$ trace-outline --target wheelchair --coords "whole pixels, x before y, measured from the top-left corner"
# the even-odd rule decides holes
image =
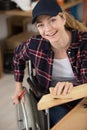
[[[26,87],[23,87],[23,88],[25,91],[24,97],[25,99],[25,103],[23,103],[20,99],[20,103],[16,106],[16,110],[17,126],[18,130],[50,130],[49,119],[49,111],[47,110],[42,111],[38,111],[37,106],[37,104],[39,100],[43,94],[43,92],[39,92],[37,88],[35,87],[38,86],[38,82],[36,81],[35,72],[34,68],[30,60],[28,63],[28,69],[29,77],[27,79],[27,83],[28,81],[30,88],[29,86],[29,90],[28,91]]]
[[[31,65],[31,61],[29,61],[28,66],[29,77],[27,80],[29,84],[30,87],[28,91],[24,86],[23,89],[25,89],[25,93],[24,96],[26,100],[24,104],[20,99],[20,103],[16,106],[16,112],[17,122],[18,130],[50,130],[49,110],[49,108],[54,107],[52,106],[63,104],[77,99],[81,99],[81,100],[77,106],[71,110],[70,111],[66,116],[54,126],[50,129],[53,130],[71,130],[75,129],[74,130],[80,129],[78,130],[87,130],[86,120],[87,118],[87,110],[86,112],[87,104],[87,84],[83,84],[73,88],[72,94],[68,95],[68,99],[67,96],[61,98],[63,98],[62,101],[60,97],[60,99],[55,98],[54,100],[49,94],[46,93],[46,96],[43,92],[43,90],[40,90],[39,92],[39,88],[40,88],[35,76],[35,70],[32,64]],[[81,122],[80,122],[78,126],[78,123],[80,118],[82,118]]]

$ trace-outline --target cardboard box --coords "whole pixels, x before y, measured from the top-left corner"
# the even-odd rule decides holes
[[[10,16],[12,17],[8,17],[7,20],[7,27],[8,33],[8,37],[12,37],[11,36],[19,33],[27,31],[26,30],[26,26],[30,21],[31,23],[31,18],[22,16]]]
[[[35,34],[31,32],[32,33],[28,32],[23,32],[19,34],[17,34],[7,39],[6,42],[7,49],[8,51],[12,51],[20,44],[28,39],[33,35]]]

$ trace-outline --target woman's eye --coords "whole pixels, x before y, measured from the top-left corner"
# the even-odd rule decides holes
[[[37,24],[37,27],[43,27],[43,24]]]
[[[57,20],[55,19],[51,19],[51,22],[55,22]]]

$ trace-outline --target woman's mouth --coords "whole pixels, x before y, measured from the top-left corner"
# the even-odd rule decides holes
[[[46,36],[51,37],[55,36],[57,32],[58,31],[54,32],[53,32],[46,35]]]

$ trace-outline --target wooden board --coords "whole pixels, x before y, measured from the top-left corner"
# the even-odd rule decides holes
[[[63,118],[50,130],[87,130],[87,98],[85,98],[72,110]]]
[[[50,108],[54,106],[62,104],[68,102],[76,100],[87,96],[87,84],[83,84],[78,86],[77,86],[73,88],[71,93],[64,96],[62,95],[58,95],[60,96],[56,97],[56,99],[50,94],[48,94],[44,95],[38,103],[37,106],[38,106],[38,110],[42,110]]]

